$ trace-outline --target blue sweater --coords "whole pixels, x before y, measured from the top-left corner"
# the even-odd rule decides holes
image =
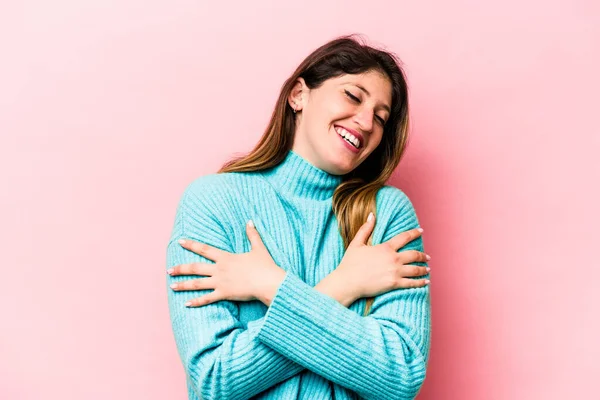
[[[213,290],[174,291],[167,286],[171,321],[177,348],[186,373],[189,399],[351,399],[413,399],[420,389],[425,377],[430,345],[430,301],[429,286],[394,290],[376,297],[369,316],[363,317],[366,299],[359,299],[347,308],[332,298],[314,289],[315,285],[338,266],[344,254],[343,242],[332,207],[332,195],[341,178],[315,167],[297,153],[290,151],[283,162],[272,169],[258,172],[209,174],[196,179],[185,190],[178,205],[174,226],[167,249],[167,267],[194,262],[215,263],[181,247],[176,240],[186,237],[234,253],[248,252],[251,248],[244,226],[251,218],[273,259],[287,273],[269,307],[258,301],[247,302],[223,301],[200,307],[186,307],[183,303]],[[405,194],[397,188],[386,185],[376,195],[377,212],[372,244],[383,243],[399,233],[419,226],[413,206]],[[398,251],[413,249],[423,251],[422,236]],[[167,276],[167,284],[200,276]]]

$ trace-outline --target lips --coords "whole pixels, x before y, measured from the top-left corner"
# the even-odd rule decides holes
[[[346,130],[356,137],[360,142],[360,148],[363,148],[365,145],[365,141],[363,135],[356,131],[345,126],[335,124],[334,127],[340,127]]]

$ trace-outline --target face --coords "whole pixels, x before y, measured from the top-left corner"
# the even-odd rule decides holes
[[[357,75],[344,75],[327,80],[319,88],[309,89],[300,77],[288,99],[291,106],[297,110],[296,119],[296,130],[294,138],[293,150],[315,166],[332,174],[339,175],[349,173],[363,162],[381,142],[385,123],[389,118],[391,105],[392,89],[390,79],[376,70]]]

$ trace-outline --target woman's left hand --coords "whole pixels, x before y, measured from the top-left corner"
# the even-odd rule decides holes
[[[199,275],[206,276],[205,278],[182,281],[172,284],[171,288],[176,291],[214,289],[212,292],[186,302],[186,306],[202,306],[222,300],[249,301],[258,300],[269,306],[279,286],[287,273],[275,263],[267,249],[254,225],[249,221],[245,228],[251,244],[251,251],[239,254],[226,252],[206,244],[189,240],[179,241],[182,247],[215,262],[215,264],[205,263],[194,263],[177,265],[167,271],[171,276],[184,275]]]

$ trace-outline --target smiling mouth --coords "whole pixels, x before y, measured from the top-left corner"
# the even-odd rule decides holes
[[[352,134],[344,128],[336,125],[334,129],[338,135],[342,137],[345,140],[356,148],[359,149],[361,148],[363,144],[362,144],[361,140]]]

